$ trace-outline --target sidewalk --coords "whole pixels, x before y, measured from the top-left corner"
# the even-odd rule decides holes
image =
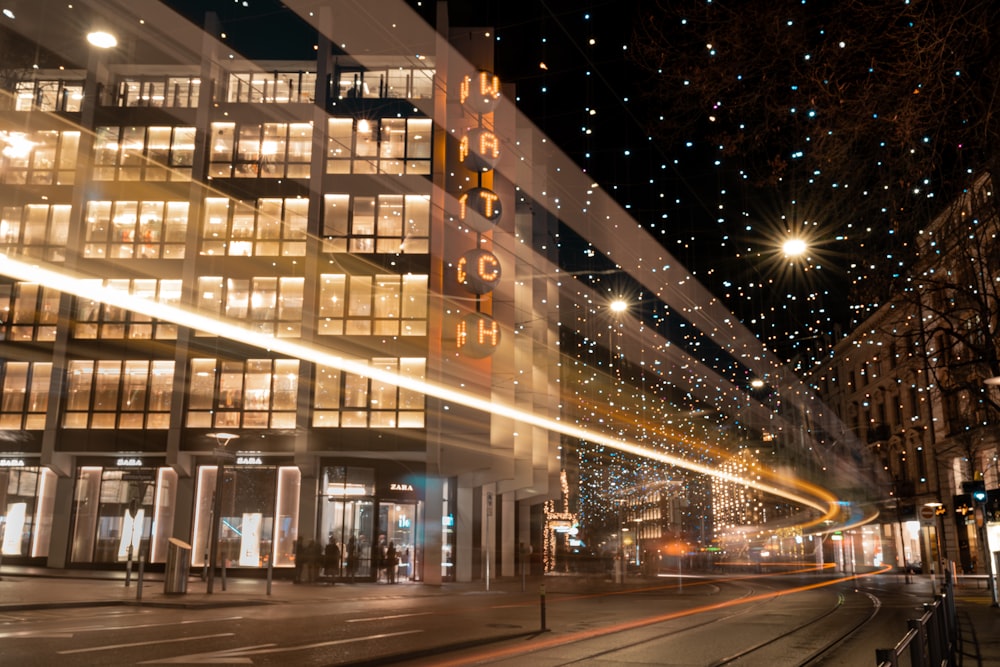
[[[315,603],[328,601],[335,595],[337,599],[352,599],[409,596],[416,597],[449,595],[485,590],[483,581],[466,584],[447,583],[437,587],[407,580],[394,584],[367,582],[330,584],[326,583],[295,584],[287,579],[273,579],[269,593],[266,579],[228,576],[223,590],[223,579],[217,574],[214,579],[212,595],[207,593],[207,582],[194,575],[189,577],[185,593],[165,593],[164,573],[160,572],[145,573],[140,594],[137,570],[133,570],[129,585],[125,586],[125,573],[121,571],[61,570],[16,566],[4,566],[0,572],[0,613],[23,610],[121,605],[138,605],[196,609],[275,604]],[[509,579],[501,583],[493,582],[493,590],[520,591],[520,579]]]

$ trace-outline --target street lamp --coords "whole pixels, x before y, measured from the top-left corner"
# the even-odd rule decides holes
[[[220,538],[222,502],[222,490],[225,462],[234,460],[235,454],[227,449],[228,444],[233,440],[238,439],[239,435],[223,432],[218,433],[209,433],[207,437],[215,437],[217,445],[214,451],[217,463],[215,491],[213,499],[212,520],[210,526],[210,552],[209,567],[207,579],[207,593],[212,595],[214,584],[214,574],[218,559],[218,543]]]

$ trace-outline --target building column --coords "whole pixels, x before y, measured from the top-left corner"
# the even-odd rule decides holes
[[[518,547],[518,542],[516,537],[517,511],[517,505],[514,491],[500,495],[499,506],[499,515],[500,527],[498,547],[501,555],[499,576],[512,577],[517,575],[515,555]]]
[[[459,486],[456,490],[455,519],[455,551],[454,556],[455,582],[471,582],[473,571],[473,533],[478,523],[475,519],[475,511],[477,507],[481,507],[481,503],[475,502],[474,488]]]
[[[73,500],[74,480],[72,476],[56,475],[56,490],[53,504],[51,536],[46,566],[50,568],[66,568],[69,549],[69,542],[71,534],[71,520],[73,513]]]
[[[422,523],[423,538],[418,544],[422,551],[422,581],[426,584],[437,586],[442,584],[443,513],[444,501],[444,480],[437,477],[428,476],[426,480],[424,508],[424,515]]]

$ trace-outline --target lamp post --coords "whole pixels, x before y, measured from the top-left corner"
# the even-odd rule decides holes
[[[218,559],[218,544],[220,537],[220,529],[222,505],[222,492],[225,462],[235,459],[235,454],[227,449],[228,444],[240,436],[229,433],[210,433],[208,437],[215,437],[217,444],[214,453],[216,457],[217,465],[215,490],[213,498],[212,519],[210,526],[210,555],[207,582],[207,594],[212,594],[214,586],[214,574]]]

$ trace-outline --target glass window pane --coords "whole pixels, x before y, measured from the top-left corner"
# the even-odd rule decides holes
[[[370,393],[370,406],[372,410],[394,410],[396,407],[396,386],[373,378],[370,382],[371,386]],[[397,372],[398,365],[396,359],[392,358],[376,358],[371,361],[373,366],[384,372],[394,374]]]
[[[294,411],[297,406],[297,395],[299,364],[298,360],[285,360],[281,359],[274,362],[273,399],[273,410]]]
[[[372,276],[350,276],[350,288],[348,313],[350,317],[371,317],[372,311]]]
[[[124,366],[124,372],[121,401],[121,411],[126,412],[143,412],[146,407],[146,393],[148,384],[149,362],[143,361],[125,361]]]
[[[327,236],[340,236],[345,237],[348,235],[349,223],[349,210],[350,196],[346,194],[327,194],[324,198],[324,221],[323,234]]]
[[[102,360],[97,362],[97,369],[94,396],[94,411],[113,411],[117,408],[121,370],[121,362],[115,361]]]
[[[189,408],[193,410],[211,409],[213,405],[216,367],[216,359],[192,359],[189,395]]]
[[[430,197],[423,195],[408,195],[405,197],[406,215],[406,237],[427,237],[429,234],[430,216]]]
[[[21,412],[25,404],[29,366],[27,362],[7,362],[4,368],[5,372],[4,377],[2,403],[2,412]]]
[[[76,411],[88,411],[90,407],[90,396],[93,373],[93,362],[76,360],[71,360],[68,365],[67,382],[67,410]]]
[[[342,274],[321,274],[320,279],[320,291],[319,314],[320,318],[342,318],[344,314],[346,275]]]
[[[317,368],[315,394],[313,401],[315,408],[320,409],[335,410],[340,408],[340,382],[341,372],[337,369],[320,366]]]
[[[399,239],[398,238],[402,237],[403,223],[403,197],[400,195],[380,195],[378,202],[378,236],[382,238],[390,237]]]

